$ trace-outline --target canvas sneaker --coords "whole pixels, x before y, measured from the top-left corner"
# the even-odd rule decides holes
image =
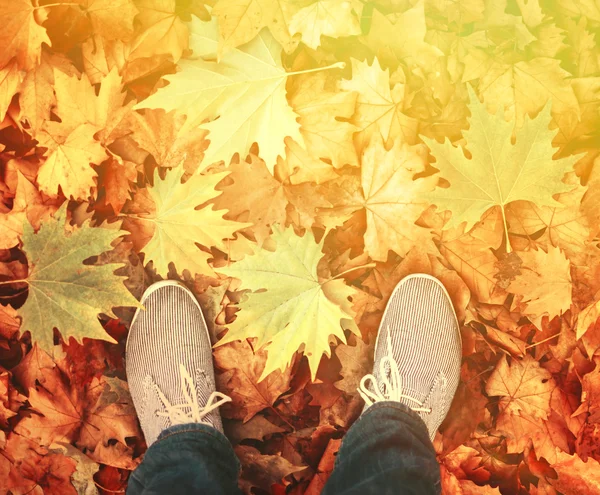
[[[137,310],[132,321],[126,345],[126,372],[132,398],[148,447],[155,442],[162,431],[173,425],[191,423],[205,423],[222,432],[222,424],[218,407],[232,399],[216,391],[212,358],[212,348],[207,326],[200,306],[192,292],[179,282],[165,280],[151,285],[142,296],[141,302],[146,308]]]
[[[425,423],[432,442],[440,425],[446,416],[460,380],[460,375],[462,348],[460,330],[451,300],[443,284],[437,278],[424,274],[412,274],[401,280],[394,290],[384,312],[376,341],[373,373],[363,377],[359,387],[359,393],[365,401],[365,409],[379,401],[397,401],[404,404],[417,413]]]

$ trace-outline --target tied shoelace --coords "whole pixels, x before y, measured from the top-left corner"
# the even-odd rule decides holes
[[[207,401],[205,407],[200,407],[196,399],[194,398],[195,386],[193,379],[183,364],[180,364],[181,388],[185,400],[184,404],[172,405],[160,389],[157,384],[153,384],[164,406],[166,411],[156,411],[157,416],[168,417],[172,425],[181,424],[207,422],[202,420],[210,413],[222,405],[233,400],[228,396],[216,391],[212,392]],[[214,402],[217,397],[218,401]]]
[[[393,357],[392,352],[391,340],[389,331],[386,331],[388,354],[382,358],[379,363],[381,379],[380,383],[377,382],[377,378],[372,374],[368,374],[363,377],[358,388],[358,392],[368,406],[380,401],[400,401],[404,399],[417,405],[414,407],[407,404],[409,408],[416,412],[420,412],[431,413],[431,408],[423,407],[423,403],[414,398],[402,393],[403,389],[402,380],[397,363]],[[369,380],[373,386],[374,392],[368,389],[367,384]],[[389,377],[385,367],[387,363],[389,366]],[[383,387],[385,392],[381,392]]]

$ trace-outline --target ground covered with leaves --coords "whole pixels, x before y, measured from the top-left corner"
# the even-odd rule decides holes
[[[146,286],[165,277],[184,281],[201,301],[212,336],[219,389],[234,399],[222,409],[226,431],[243,465],[239,484],[246,493],[319,494],[327,479],[343,437],[363,408],[356,391],[360,378],[371,370],[374,341],[385,305],[395,284],[408,273],[423,272],[439,277],[448,289],[460,320],[463,339],[462,380],[449,415],[434,440],[446,494],[600,494],[600,6],[588,0],[216,0],[0,0],[0,493],[16,494],[124,494],[130,472],[140,463],[146,448],[127,388],[123,357],[129,322]]]

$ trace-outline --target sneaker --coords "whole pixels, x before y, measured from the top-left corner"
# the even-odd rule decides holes
[[[126,345],[126,373],[132,398],[148,447],[154,443],[162,431],[173,425],[191,423],[205,423],[223,432],[221,419],[217,408],[232,399],[216,391],[212,358],[212,348],[207,326],[199,304],[191,291],[178,282],[165,280],[151,285],[142,296],[141,302],[146,308],[137,310],[132,321]]]
[[[365,409],[379,401],[396,401],[404,404],[417,413],[425,423],[432,442],[437,430],[447,414],[459,382],[462,352],[461,336],[457,318],[450,298],[444,286],[438,279],[426,274],[413,274],[402,279],[394,289],[383,315],[376,342],[373,373],[363,377],[358,390],[365,403]]]

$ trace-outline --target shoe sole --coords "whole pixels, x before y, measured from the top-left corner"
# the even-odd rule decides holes
[[[441,287],[443,291],[448,298],[451,304],[452,309],[455,320],[457,332],[460,337],[460,327],[454,306],[447,290],[441,281],[435,277],[431,275],[423,273],[415,273],[406,276],[398,282],[393,291],[389,299],[383,314],[381,321],[382,323],[384,321],[390,306],[389,302],[399,290],[405,282],[415,278],[423,278],[428,279],[434,281],[437,285]],[[375,343],[374,352],[377,349],[379,337],[381,333],[378,329],[378,331]],[[461,353],[462,351],[462,345],[461,347]]]
[[[173,286],[182,288],[191,298],[199,310],[203,321],[208,340],[212,349],[212,344],[210,335],[203,311],[196,297],[190,289],[184,284],[178,281],[172,280],[161,280],[163,281],[156,282],[150,285],[144,292],[141,297],[140,302],[143,306],[145,300],[154,292],[164,287],[173,287]],[[131,329],[140,312],[145,310],[145,308],[137,308],[130,324],[130,330],[126,341],[125,358],[127,355],[128,349],[129,337],[131,334]]]

